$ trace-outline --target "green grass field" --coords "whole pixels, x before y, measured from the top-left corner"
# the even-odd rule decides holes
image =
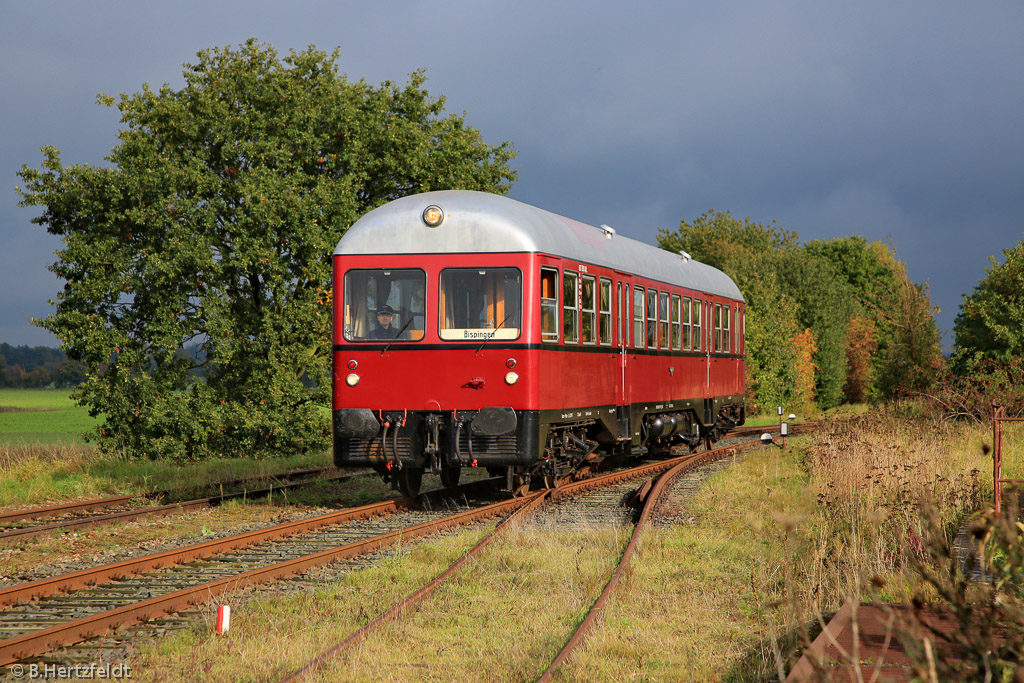
[[[82,432],[96,424],[96,419],[90,417],[87,408],[76,405],[69,397],[67,390],[27,389],[0,389],[0,444],[39,443],[43,444],[62,443],[83,443]]]

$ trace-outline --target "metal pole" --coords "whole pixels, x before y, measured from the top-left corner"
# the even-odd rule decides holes
[[[1001,443],[1000,414],[1001,409],[993,402],[993,467],[994,489],[994,502],[996,515],[1001,514],[1001,497],[1002,493],[1001,476]]]

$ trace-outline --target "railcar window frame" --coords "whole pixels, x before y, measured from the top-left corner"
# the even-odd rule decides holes
[[[633,348],[644,348],[645,336],[644,315],[645,297],[646,295],[644,286],[635,285],[633,288],[633,297],[632,301],[633,315],[633,335],[632,344]]]
[[[559,323],[559,270],[553,267],[542,266],[540,270],[540,289],[541,341],[548,343],[558,343],[560,338]],[[550,292],[554,297],[545,297],[545,278],[549,279]],[[549,314],[549,318],[551,330],[545,330],[545,311]]]
[[[562,287],[563,300],[562,313],[562,336],[564,344],[579,344],[580,332],[579,291],[580,276],[578,272],[563,268]],[[569,284],[570,279],[573,283],[570,290]],[[567,332],[572,332],[571,338]]]
[[[692,299],[689,295],[682,297],[682,329],[683,333],[682,340],[682,351],[688,351],[692,350],[692,336],[691,315]]]
[[[681,351],[681,298],[679,294],[672,293],[671,296],[671,348],[677,351]]]
[[[693,300],[693,321],[692,326],[693,334],[692,338],[693,342],[693,351],[702,352],[702,319],[703,301],[695,297]]]
[[[416,343],[425,339],[428,307],[427,296],[429,281],[426,271],[422,268],[395,267],[397,268],[351,268],[345,271],[343,278],[343,326],[342,335],[346,342],[355,343],[380,343],[384,341],[399,343]],[[392,286],[397,280],[395,273],[418,273],[420,277],[419,309],[414,307],[413,301],[416,296],[416,289],[404,295],[400,289],[396,290],[401,301],[396,303],[399,323],[392,328],[399,331],[408,319],[401,316],[422,317],[422,327],[406,329],[401,337],[391,338],[370,337],[374,322],[369,317],[369,279],[373,273],[378,273],[388,278],[388,295],[382,303],[376,300],[378,283],[374,280],[374,309],[389,303],[392,297]],[[362,301],[352,301],[353,293],[361,289],[349,278],[361,275],[367,279],[362,285],[363,290]],[[363,334],[357,334],[356,327],[367,327]],[[365,325],[355,322],[362,316]],[[403,311],[402,306],[407,306],[407,310]]]
[[[614,344],[613,315],[613,293],[612,282],[610,278],[601,277],[599,281],[599,290],[598,294],[599,304],[599,309],[598,313],[599,319],[598,337],[601,345],[608,346]]]
[[[647,292],[646,307],[646,318],[647,326],[646,347],[656,349],[658,344],[657,336],[658,330],[657,317],[658,291],[650,287]]]
[[[724,349],[723,347],[723,352],[727,354],[731,353],[731,308],[727,303],[723,307],[723,330],[722,334]]]
[[[592,275],[581,274],[580,291],[580,307],[581,329],[580,341],[584,345],[593,346],[597,344],[597,307],[598,301],[597,278]]]
[[[739,336],[739,353],[745,354],[745,306],[743,310],[737,309],[738,317],[737,332]]]
[[[659,347],[664,350],[670,349],[670,344],[669,331],[670,327],[669,318],[669,293],[665,291],[659,291],[658,302],[659,326]]]
[[[462,266],[453,266],[440,269],[438,281],[438,338],[443,342],[500,340],[507,341],[519,339],[523,332],[523,314],[524,310],[523,293],[523,271],[515,266],[466,267]],[[493,288],[480,290],[484,297],[481,308],[491,314],[487,318],[488,326],[472,328],[458,326],[457,318],[466,313],[468,309],[461,309],[454,303],[450,309],[448,299],[460,290],[456,289],[449,293],[449,286],[456,287],[446,279],[461,274],[471,275],[475,272],[481,276],[489,275],[494,278]],[[499,290],[498,275],[506,275],[516,273],[514,283],[518,286],[509,291],[509,279],[503,279]],[[518,309],[503,315],[513,306]],[[509,330],[515,330],[514,336],[509,334]],[[515,326],[505,324],[511,321]]]
[[[722,353],[722,304],[717,301],[714,305],[713,319],[714,321],[714,344],[713,349],[715,353]]]

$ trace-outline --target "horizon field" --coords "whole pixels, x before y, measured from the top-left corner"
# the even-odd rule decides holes
[[[0,389],[0,444],[13,445],[35,443],[41,444],[72,443],[85,444],[82,433],[96,424],[98,420],[89,416],[88,408],[76,404],[69,396],[69,391],[64,389]],[[4,411],[5,407],[19,409],[15,411]]]

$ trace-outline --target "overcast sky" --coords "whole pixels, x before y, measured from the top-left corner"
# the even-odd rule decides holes
[[[612,225],[622,234],[654,244],[658,228],[674,229],[711,208],[796,231],[803,240],[851,235],[891,241],[915,281],[929,283],[946,345],[961,298],[981,280],[990,255],[998,257],[1024,237],[1024,2],[716,2],[528,1],[224,2],[54,1],[1,0],[0,10],[0,342],[57,346],[56,338],[26,321],[47,314],[61,284],[47,269],[61,243],[30,222],[39,210],[17,208],[16,173],[23,163],[38,168],[43,144],[59,147],[64,163],[100,164],[116,142],[119,113],[95,104],[96,94],[137,93],[143,84],[181,86],[182,65],[203,48],[238,45],[252,36],[284,53],[313,44],[324,50],[341,49],[340,69],[352,80],[405,82],[412,70],[426,68],[430,93],[446,96],[449,112],[460,112],[494,144],[508,139],[519,149],[511,197],[588,223]]]

